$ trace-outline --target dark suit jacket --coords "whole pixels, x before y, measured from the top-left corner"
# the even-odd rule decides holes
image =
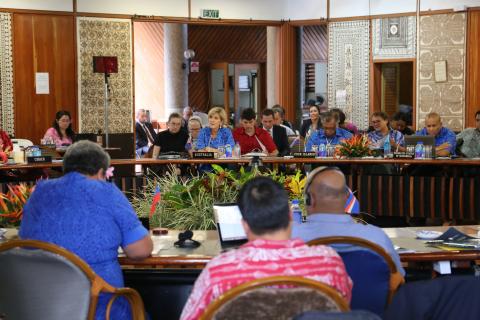
[[[144,147],[148,145],[148,138],[146,133],[142,127],[137,121],[136,124],[136,149],[138,149]],[[153,138],[155,142],[157,135],[154,130],[152,124],[146,121],[145,126],[149,131]]]
[[[280,156],[288,155],[290,153],[290,149],[288,141],[288,137],[286,131],[286,129],[280,126],[274,124],[273,129],[273,139],[278,151]]]

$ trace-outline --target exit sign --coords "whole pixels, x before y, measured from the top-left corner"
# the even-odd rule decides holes
[[[208,19],[220,19],[219,10],[213,9],[202,9],[201,12],[201,18]]]

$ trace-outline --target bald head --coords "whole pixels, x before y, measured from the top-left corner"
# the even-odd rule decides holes
[[[311,205],[307,208],[308,214],[319,213],[343,213],[345,212],[344,208],[347,195],[346,182],[345,177],[341,171],[337,170],[326,170],[326,171],[318,173],[314,178],[310,185],[309,191],[311,199]]]

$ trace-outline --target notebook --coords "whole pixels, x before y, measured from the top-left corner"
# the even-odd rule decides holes
[[[235,248],[247,242],[247,237],[244,230],[241,222],[242,218],[240,211],[238,207],[235,203],[225,203],[223,204],[214,204],[213,207],[214,216],[221,245],[223,249]]]

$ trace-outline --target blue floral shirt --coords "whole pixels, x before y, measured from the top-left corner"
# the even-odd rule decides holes
[[[44,241],[56,244],[74,253],[87,262],[94,271],[110,284],[116,287],[124,287],[122,272],[118,260],[118,250],[119,246],[125,247],[147,236],[148,232],[142,225],[127,198],[114,184],[89,178],[76,172],[71,172],[57,179],[53,179],[40,181],[24,207],[24,214],[19,233],[22,239],[31,239]],[[125,299],[116,299],[112,309],[112,319],[130,319],[128,305]],[[111,294],[101,294],[97,308],[96,319],[105,319],[106,307]]]
[[[205,126],[200,132],[198,137],[197,146],[196,146],[199,151],[207,147],[210,147],[218,149],[219,146],[224,146],[228,144],[233,147],[235,144],[231,130],[228,128],[220,128],[217,135],[213,140],[211,137],[211,128]]]
[[[368,133],[368,139],[371,143],[371,148],[374,149],[382,149],[385,142],[385,140],[387,136],[381,135],[383,134],[379,131],[373,131]],[[405,145],[404,138],[403,134],[400,132],[396,130],[390,129],[388,136],[389,138],[393,138],[393,139],[397,145],[403,146]]]
[[[451,130],[445,127],[442,127],[439,132],[435,137],[435,146],[438,146],[446,142],[451,146],[449,148],[450,154],[455,155],[456,141],[456,137],[455,133]],[[423,129],[416,132],[416,135],[427,136],[428,132],[426,128],[423,128]]]
[[[311,151],[313,145],[318,145],[322,144],[334,146],[340,144],[343,140],[348,139],[352,137],[352,133],[346,130],[337,127],[334,137],[327,137],[323,129],[318,130],[313,133],[307,143],[306,148],[307,151]]]

